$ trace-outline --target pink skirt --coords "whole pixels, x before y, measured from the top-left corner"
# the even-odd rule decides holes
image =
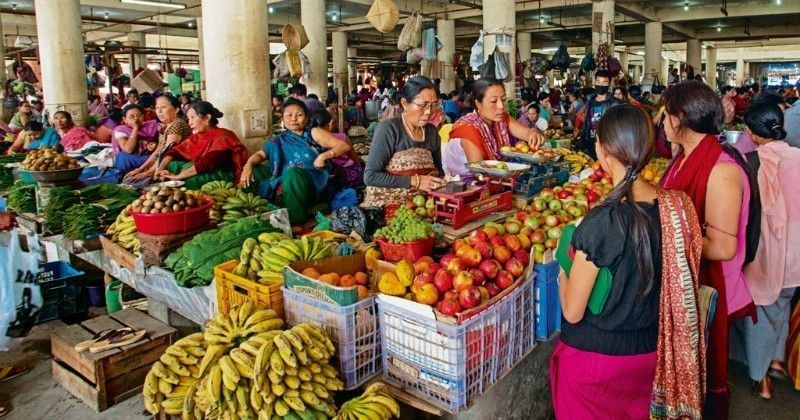
[[[556,418],[560,420],[579,419],[648,419],[656,364],[656,352],[639,355],[625,356],[612,356],[579,350],[559,341],[551,359],[550,370],[552,397]]]

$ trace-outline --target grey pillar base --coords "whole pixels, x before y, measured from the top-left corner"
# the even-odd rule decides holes
[[[182,337],[201,330],[201,327],[178,313],[172,310],[164,303],[148,297],[148,314],[152,317],[175,328],[178,332],[178,337]]]

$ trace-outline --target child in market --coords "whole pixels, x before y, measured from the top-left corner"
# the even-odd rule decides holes
[[[558,258],[563,270],[560,277],[559,292],[563,315],[562,332],[550,365],[552,394],[556,417],[562,419],[648,418],[648,415],[698,418],[700,414],[705,382],[705,361],[703,331],[699,329],[697,297],[698,293],[697,273],[701,252],[700,227],[689,198],[683,192],[667,191],[650,184],[639,175],[653,154],[654,130],[648,114],[632,105],[621,105],[609,109],[599,122],[596,147],[599,164],[613,177],[614,188],[602,204],[591,210],[570,236],[566,231],[558,250],[567,248],[567,258]]]

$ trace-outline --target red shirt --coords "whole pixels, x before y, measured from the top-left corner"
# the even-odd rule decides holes
[[[747,100],[737,95],[733,98],[735,105],[735,113],[740,114],[744,113],[747,107]]]

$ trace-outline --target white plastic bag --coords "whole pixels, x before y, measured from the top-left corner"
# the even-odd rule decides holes
[[[478,69],[484,62],[484,53],[483,32],[481,29],[478,39],[475,44],[471,47],[470,62],[470,66],[474,71],[478,71]]]
[[[397,46],[400,51],[405,51],[420,46],[422,38],[422,28],[423,18],[421,14],[415,11],[408,19],[403,27],[399,36]]]
[[[0,269],[0,350],[7,350],[8,339],[6,335],[8,328],[16,319],[17,307],[22,304],[26,289],[30,289],[30,305],[40,309],[42,305],[42,298],[39,286],[36,282],[39,265],[40,246],[37,236],[28,236],[29,252],[23,251],[20,245],[18,229],[10,231],[10,239],[6,247],[0,247],[0,261],[4,261]]]

